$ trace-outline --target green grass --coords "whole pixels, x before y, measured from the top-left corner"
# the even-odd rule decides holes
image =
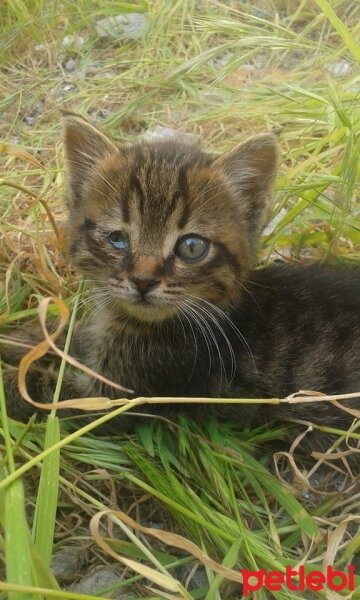
[[[1,38],[0,105],[0,243],[0,322],[5,329],[36,314],[40,299],[50,295],[61,296],[73,313],[77,300],[78,280],[63,257],[63,166],[59,112],[63,107],[88,117],[120,141],[130,141],[158,125],[200,135],[204,147],[221,153],[253,134],[271,129],[279,130],[283,157],[269,229],[264,234],[258,260],[263,263],[279,256],[291,261],[324,260],[352,263],[358,260],[360,243],[360,211],[358,203],[360,140],[360,25],[360,4],[343,0],[229,2],[162,0],[130,2],[3,0],[0,7]],[[306,569],[321,567],[325,558],[342,570],[359,552],[359,494],[347,474],[348,491],[336,491],[338,472],[330,467],[324,477],[322,461],[305,461],[298,472],[289,457],[280,459],[280,473],[273,472],[271,442],[285,437],[289,425],[271,430],[238,431],[211,421],[200,427],[184,420],[176,426],[154,421],[131,436],[99,437],[89,426],[76,430],[52,414],[46,423],[19,424],[7,419],[3,393],[0,385],[1,427],[0,558],[7,576],[0,576],[0,599],[69,598],[84,600],[90,595],[66,592],[54,579],[49,570],[50,556],[64,546],[75,544],[85,552],[89,564],[116,564],[115,559],[99,548],[88,527],[98,511],[115,511],[101,520],[100,532],[112,551],[139,564],[125,570],[115,587],[138,598],[177,598],[217,600],[241,596],[238,584],[229,585],[226,571],[206,564],[207,581],[194,575],[199,559],[189,553],[191,541],[214,561],[238,574],[239,567],[277,569],[304,561]],[[97,39],[95,21],[112,14],[137,11],[148,14],[148,33],[136,42]],[[141,524],[160,523],[157,539],[145,533],[134,535],[119,516],[121,510]],[[67,36],[81,36],[83,43],[65,47],[62,40]],[[273,594],[279,600],[301,597],[284,590]],[[183,535],[169,547],[166,531]],[[153,569],[151,582],[143,577],[143,564]],[[309,487],[309,477],[321,480],[316,492]],[[98,590],[97,598],[105,597],[110,590]],[[352,438],[359,440],[359,430],[353,429]],[[65,71],[72,58],[74,70]],[[346,72],[336,77],[340,64]],[[177,584],[180,565],[184,574]],[[266,599],[263,590],[255,598]]]

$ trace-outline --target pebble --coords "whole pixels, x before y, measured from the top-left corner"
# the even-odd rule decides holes
[[[134,40],[138,39],[145,33],[147,25],[147,18],[145,14],[141,13],[128,13],[126,14],[120,14],[105,18],[97,22],[95,28],[97,34],[99,38],[119,39],[119,38],[123,39]]]
[[[325,69],[329,74],[335,78],[340,78],[345,76],[351,73],[352,69],[352,67],[351,63],[345,60],[338,60],[338,61],[331,63],[329,63],[325,65]]]
[[[51,562],[51,569],[55,577],[59,583],[72,581],[78,577],[84,562],[84,556],[80,547],[70,546],[64,546],[53,555]]]
[[[78,91],[78,88],[76,84],[71,82],[65,81],[63,81],[60,85],[54,92],[54,96],[56,99],[60,99],[64,98],[64,96],[70,93]]]
[[[96,108],[90,108],[88,111],[88,115],[91,117],[92,121],[99,122],[100,122],[107,118],[111,115],[111,111],[106,109]]]
[[[76,59],[72,58],[68,58],[70,59],[65,60],[63,64],[63,67],[66,72],[71,73],[75,71],[77,63]]]
[[[68,35],[63,38],[62,43],[63,48],[69,49],[67,48],[77,49],[81,48],[81,47],[84,43],[84,38],[81,36],[76,35],[72,34],[73,35]]]
[[[143,138],[147,140],[160,139],[171,139],[182,142],[193,144],[199,144],[199,138],[196,134],[188,133],[177,131],[167,127],[157,126],[155,128],[146,132]]]
[[[76,84],[68,82],[64,82],[61,87],[64,92],[68,92],[77,91],[78,89],[76,85]]]
[[[74,583],[67,587],[67,591],[75,592],[81,594],[98,595],[98,593],[105,589],[116,585],[120,578],[113,570],[102,565],[97,565],[90,571],[78,582]],[[135,600],[135,596],[124,589],[114,592],[114,591],[108,596],[115,600]]]
[[[34,105],[30,112],[25,115],[22,120],[24,124],[30,127],[34,124],[39,116],[43,112],[45,104],[44,100],[38,100]]]

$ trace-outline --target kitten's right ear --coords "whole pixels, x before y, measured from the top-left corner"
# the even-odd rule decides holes
[[[272,133],[264,133],[253,137],[216,159],[214,165],[220,170],[235,201],[242,220],[246,227],[250,246],[254,247],[257,241],[266,218],[272,195],[272,189],[277,170],[279,158],[279,148],[276,136]]]
[[[76,114],[63,111],[64,143],[67,166],[68,188],[69,200],[77,201],[81,199],[81,193],[83,185],[97,161],[117,152],[118,148],[113,141],[83,118]]]

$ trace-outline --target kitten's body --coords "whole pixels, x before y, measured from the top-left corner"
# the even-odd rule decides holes
[[[136,396],[264,397],[281,397],[303,388],[330,393],[360,390],[360,357],[360,270],[334,270],[318,266],[294,268],[279,265],[252,272],[251,267],[270,197],[277,164],[277,145],[272,135],[259,136],[221,157],[215,158],[194,147],[170,142],[157,142],[120,147],[77,116],[69,116],[65,140],[68,160],[69,254],[75,266],[93,280],[99,295],[91,318],[78,326],[72,352],[88,366],[115,382],[133,390]],[[310,410],[298,404],[295,408],[222,406],[218,410],[224,416],[235,417],[244,426],[286,415],[322,420],[334,416],[341,422],[345,414],[320,402]],[[62,397],[118,396],[119,392],[83,374],[70,373],[65,381]],[[49,402],[52,388],[49,376],[37,373],[29,385],[30,392]],[[8,383],[9,413],[17,417],[25,417],[25,404],[20,400],[12,374]],[[197,405],[184,407],[143,408],[143,412],[158,412],[169,415],[180,410],[199,417],[215,409]]]
[[[112,308],[105,309],[100,319],[96,315],[80,337],[83,347],[76,352],[86,364],[90,364],[103,375],[134,390],[138,396],[173,396],[261,398],[284,397],[299,389],[318,390],[328,394],[353,392],[360,389],[360,338],[357,333],[360,326],[360,270],[341,271],[316,265],[308,267],[290,267],[283,265],[277,265],[252,272],[246,286],[240,307],[236,306],[226,317],[217,312],[204,334],[204,324],[175,319],[160,325],[148,324],[139,329],[117,318]],[[290,416],[321,422],[327,417],[345,423],[348,418],[346,414],[323,403],[314,405],[303,405],[276,407],[252,406],[222,406],[218,409],[194,405],[189,408],[181,407],[181,411],[201,415],[213,410],[228,415],[237,416],[237,421],[245,426],[275,418]],[[107,395],[116,398],[119,393],[90,378],[84,396]],[[164,414],[171,415],[171,407],[157,409]],[[356,407],[352,400],[348,406]]]

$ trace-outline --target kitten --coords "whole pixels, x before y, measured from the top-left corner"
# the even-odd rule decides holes
[[[71,351],[85,364],[106,377],[134,391],[135,396],[181,396],[258,398],[283,397],[300,389],[318,390],[327,393],[360,391],[360,270],[337,270],[316,265],[301,268],[277,265],[253,271],[257,245],[267,214],[278,163],[278,144],[273,134],[258,135],[221,156],[213,156],[190,144],[169,140],[144,141],[131,145],[118,145],[79,116],[68,114],[64,117],[67,167],[68,253],[72,263],[97,289],[98,307],[94,306],[91,318],[79,324]],[[227,405],[206,407],[202,405],[142,407],[142,411],[170,415],[185,411],[199,420],[212,411],[247,426],[266,420],[288,416],[322,422],[331,417],[341,427],[352,419],[342,411],[324,403],[312,405],[254,406]],[[65,398],[98,396],[119,397],[119,392],[88,376],[68,369],[62,393]],[[29,390],[34,398],[50,402],[54,384],[52,372],[39,365],[29,377]],[[14,371],[7,376],[8,412],[12,416],[23,420],[31,409],[19,396]],[[115,425],[130,427],[138,418],[123,416]],[[360,407],[357,400],[351,407]]]

